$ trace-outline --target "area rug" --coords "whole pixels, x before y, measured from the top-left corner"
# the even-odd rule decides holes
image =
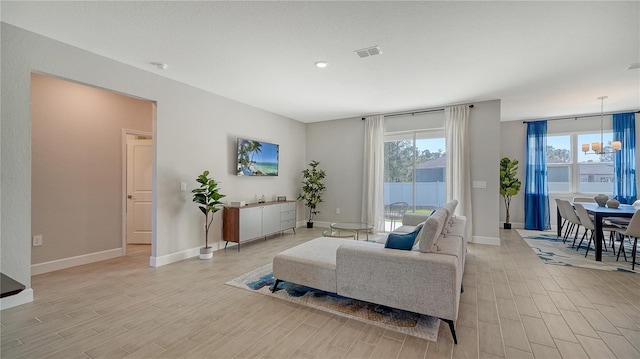
[[[310,307],[352,319],[383,328],[432,341],[437,340],[440,319],[424,315],[348,298],[335,294],[287,282],[281,282],[278,286],[279,290],[274,293],[270,290],[275,281],[272,271],[272,265],[268,264],[234,279],[225,284]]]
[[[539,231],[518,229],[517,232],[544,263],[553,265],[572,266],[610,271],[634,273],[640,274],[640,266],[636,265],[636,271],[631,271],[631,252],[632,246],[627,239],[625,242],[625,250],[627,254],[628,263],[624,261],[623,253],[620,256],[620,260],[616,262],[616,257],[613,253],[609,246],[607,251],[602,250],[602,262],[595,262],[595,256],[594,243],[591,243],[591,248],[587,257],[585,257],[586,247],[589,239],[585,239],[581,247],[577,251],[575,247],[571,248],[573,237],[569,238],[564,244],[561,237],[557,237],[556,231]],[[576,245],[577,245],[583,233],[580,233]],[[619,242],[616,242],[616,253],[617,253]]]

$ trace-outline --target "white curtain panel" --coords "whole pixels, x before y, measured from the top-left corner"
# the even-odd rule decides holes
[[[362,222],[374,224],[374,232],[379,232],[384,231],[384,200],[383,196],[384,172],[384,115],[378,115],[365,118],[364,145],[363,188],[362,213]]]
[[[446,166],[446,184],[447,202],[457,198],[459,203],[456,209],[456,214],[467,217],[467,231],[465,238],[471,239],[472,229],[471,179],[470,172],[469,135],[468,126],[470,111],[468,105],[461,105],[445,108],[445,132],[447,161]]]

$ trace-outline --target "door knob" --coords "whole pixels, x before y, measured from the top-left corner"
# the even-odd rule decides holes
[[[129,199],[133,199],[133,196],[131,195],[127,195],[128,200]]]

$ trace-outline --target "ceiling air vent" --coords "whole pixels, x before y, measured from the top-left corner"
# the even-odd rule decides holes
[[[354,51],[356,53],[357,53],[360,58],[365,58],[365,57],[377,55],[383,53],[377,45],[370,47]]]

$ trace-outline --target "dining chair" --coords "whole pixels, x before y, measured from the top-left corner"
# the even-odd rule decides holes
[[[595,237],[595,224],[582,204],[576,201],[573,205],[576,213],[582,224],[585,228],[585,232],[582,237],[578,245],[577,249],[578,251],[584,239],[587,235],[589,230],[591,233],[586,250],[585,257],[586,257],[590,248],[591,243]],[[618,227],[603,224],[603,231],[610,231],[610,238],[620,228]],[[603,247],[606,252],[606,242],[603,238]],[[612,240],[611,243],[615,243]],[[613,249],[613,250],[615,254],[615,249]]]
[[[630,222],[630,218],[626,217],[609,217],[606,221],[613,225],[626,228],[628,226]],[[640,209],[640,200],[636,200],[632,205],[636,210],[636,211]]]
[[[624,238],[629,237],[629,238],[633,237],[633,243],[631,257],[632,255],[632,271],[635,267],[636,256],[637,250],[637,242],[640,235],[640,210],[635,212],[629,223],[629,225],[625,228],[618,228],[617,232]],[[619,260],[620,253],[621,249],[625,254],[625,260],[626,258],[626,253],[624,249],[624,241],[622,241],[617,255],[617,260]]]
[[[575,229],[574,239],[572,245],[572,249],[578,236],[578,235],[581,222],[576,213],[571,203],[567,200],[557,199],[557,204],[561,206],[561,217],[563,210],[569,225],[565,231],[565,235],[563,237],[563,242],[566,242],[569,236],[573,231]]]
[[[564,208],[559,202],[561,200],[557,198],[555,199],[556,203],[557,209],[560,214],[561,219],[560,223],[556,224],[559,226],[559,231],[557,232],[562,233],[563,227],[566,231],[567,220]]]

